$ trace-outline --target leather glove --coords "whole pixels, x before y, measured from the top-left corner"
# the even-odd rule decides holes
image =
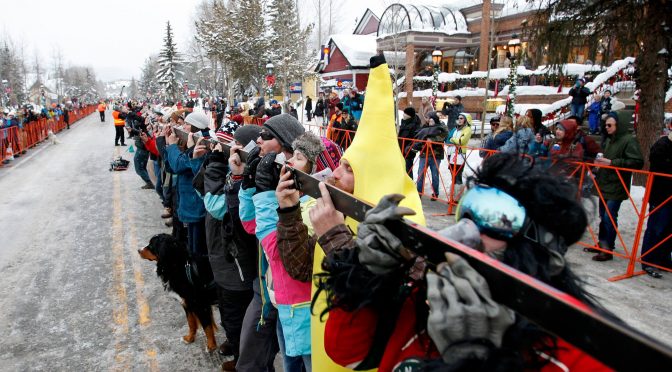
[[[392,194],[382,197],[377,206],[367,212],[364,221],[359,224],[358,229],[356,244],[359,249],[359,261],[370,271],[375,274],[380,275],[388,273],[400,267],[400,265],[408,260],[409,254],[402,245],[400,240],[384,226],[384,222],[392,220],[401,220],[404,216],[416,214],[413,210],[409,208],[399,206],[399,202],[405,197],[399,194]]]
[[[427,297],[430,308],[430,312],[427,322],[427,330],[442,356],[444,362],[451,364],[468,357],[486,358],[491,347],[500,347],[504,333],[515,321],[514,312],[506,307],[492,300],[488,285],[484,278],[468,264],[466,260],[456,255],[447,253],[446,256],[448,263],[442,263],[437,269],[438,275],[431,272],[427,274]],[[476,340],[482,341],[487,340],[491,344],[480,342],[469,342]]]
[[[243,179],[241,184],[241,188],[246,189],[250,188],[255,187],[255,181],[256,169],[261,159],[259,156],[260,151],[260,147],[256,147],[249,151],[247,159],[243,173]]]
[[[258,164],[256,171],[256,193],[273,190],[276,189],[279,182],[280,175],[280,171],[276,165],[275,160],[277,155],[274,151],[265,155]]]

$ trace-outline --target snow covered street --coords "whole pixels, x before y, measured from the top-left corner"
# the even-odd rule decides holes
[[[131,168],[124,172],[108,172],[110,161],[119,154],[132,161],[126,147],[113,147],[114,130],[110,122],[101,123],[95,113],[75,124],[72,129],[59,134],[60,144],[44,143],[0,170],[0,188],[3,192],[0,202],[0,259],[3,284],[0,288],[0,328],[3,335],[0,370],[146,370],[150,371],[217,370],[221,364],[220,355],[206,353],[204,333],[199,330],[195,343],[186,346],[180,339],[188,330],[184,314],[177,301],[166,293],[156,276],[154,264],[140,259],[137,252],[153,235],[169,231],[160,218],[162,207],[154,190],[140,190],[143,183]],[[633,326],[667,343],[672,345],[672,318],[668,316],[672,303],[672,275],[664,275],[662,281],[643,276],[616,282],[606,280],[624,272],[626,261],[619,259],[605,263],[594,262],[580,247],[571,247],[567,256],[579,275],[589,284],[589,288],[607,308]],[[446,212],[444,204],[423,199],[430,228],[442,228],[454,222],[454,216],[434,216]],[[624,230],[634,231],[634,222],[624,210],[621,221]],[[217,332],[218,343],[225,340],[221,328]]]

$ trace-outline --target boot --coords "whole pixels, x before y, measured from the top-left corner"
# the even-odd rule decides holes
[[[604,252],[601,252],[591,258],[593,259],[591,260],[601,262],[613,260],[613,254],[608,253]]]
[[[218,349],[218,353],[223,356],[234,356],[234,354],[233,345],[227,341],[226,341],[220,345]]]
[[[234,360],[225,361],[222,363],[221,368],[222,371],[236,371],[235,367],[237,362],[237,360],[233,359]]]
[[[154,189],[154,185],[150,182],[146,183],[143,187],[142,185],[141,189],[152,189],[152,190]]]
[[[164,207],[164,212],[161,216],[161,218],[171,218],[172,216],[172,209],[167,207],[165,209]],[[222,345],[224,345],[223,343]]]

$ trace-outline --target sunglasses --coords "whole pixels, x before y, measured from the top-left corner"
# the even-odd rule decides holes
[[[615,126],[611,124],[606,124],[606,127],[609,128]]]
[[[275,138],[272,134],[264,130],[262,130],[259,134],[259,138],[260,136],[262,140],[267,141],[271,140]]]
[[[478,227],[480,232],[499,240],[507,240],[525,232],[529,224],[525,207],[510,195],[499,189],[480,185],[476,185],[467,191],[459,202],[456,213],[456,221],[467,218],[473,221]]]

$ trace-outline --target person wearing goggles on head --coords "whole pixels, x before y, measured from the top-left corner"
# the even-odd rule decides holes
[[[325,334],[325,345],[331,345],[330,336],[348,337],[347,347],[332,346],[330,357],[343,365],[358,369],[377,367],[379,371],[402,370],[483,371],[500,370],[555,371],[584,370],[601,371],[610,369],[565,341],[543,330],[492,299],[488,285],[484,278],[459,256],[447,254],[446,261],[425,276],[422,259],[414,256],[384,223],[413,214],[408,208],[400,207],[401,195],[387,195],[369,212],[359,226],[357,238],[328,255],[323,264],[325,272],[317,277],[319,288],[327,293],[329,317]],[[514,268],[570,295],[606,316],[613,317],[600,307],[582,287],[563,258],[567,248],[581,237],[587,225],[587,216],[581,204],[574,197],[577,188],[566,178],[551,174],[543,167],[536,167],[512,154],[495,154],[485,160],[474,176],[470,177],[456,213],[457,224],[442,230],[441,234],[487,254]]]

